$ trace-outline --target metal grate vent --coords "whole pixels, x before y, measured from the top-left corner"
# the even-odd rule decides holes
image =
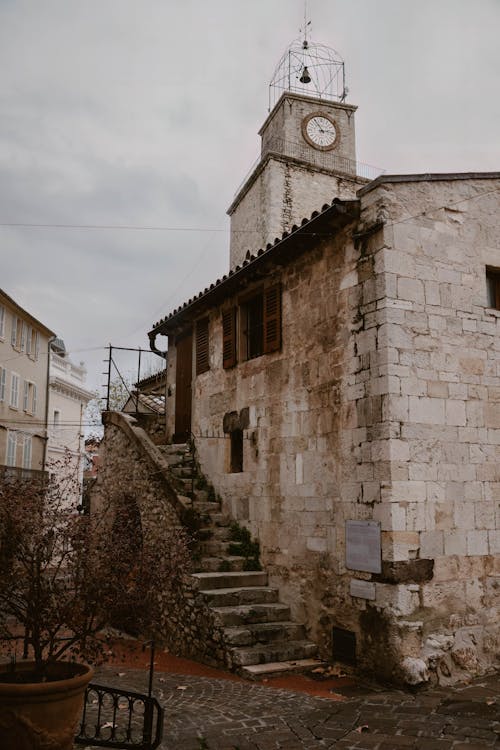
[[[356,636],[354,632],[333,626],[332,631],[332,642],[333,660],[352,665],[356,664]]]

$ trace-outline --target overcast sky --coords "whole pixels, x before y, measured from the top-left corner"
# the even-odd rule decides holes
[[[234,193],[259,153],[258,131],[267,114],[269,80],[284,50],[299,34],[305,7],[301,0],[0,0],[0,287],[65,340],[74,360],[87,362],[91,387],[103,382],[100,346],[148,346],[146,333],[157,320],[227,271],[230,221],[225,213]],[[308,0],[313,40],[335,48],[345,60],[350,103],[356,105],[357,159],[392,173],[500,170],[500,43],[500,0]],[[48,228],[10,227],[5,224],[51,224],[109,228]],[[118,229],[123,225],[166,229]]]

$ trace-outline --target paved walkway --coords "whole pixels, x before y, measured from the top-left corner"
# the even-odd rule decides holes
[[[165,709],[163,750],[311,750],[319,748],[371,750],[481,750],[500,747],[500,675],[453,688],[437,688],[423,692],[410,693],[373,685],[346,687],[342,700],[332,700],[264,686],[256,683],[162,673],[155,673],[154,693]],[[100,668],[95,678],[96,682],[146,693],[148,672],[137,670],[124,670],[118,674],[119,667]]]

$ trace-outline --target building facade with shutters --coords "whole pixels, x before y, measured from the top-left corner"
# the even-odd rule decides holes
[[[163,351],[162,336],[168,337],[167,398],[167,438],[176,443],[193,437],[201,469],[222,499],[225,510],[260,541],[261,560],[282,597],[328,659],[335,650],[335,634],[350,644],[358,664],[415,685],[432,678],[444,683],[500,665],[500,173],[382,175],[373,179],[355,160],[353,107],[345,104],[345,89],[339,99],[311,95],[296,88],[280,95],[263,126],[261,158],[231,204],[230,272],[154,325],[149,335],[153,351]],[[312,63],[300,69],[300,83],[309,84],[314,72]]]
[[[259,251],[155,326],[150,336],[168,335],[167,433],[174,442],[193,435],[201,468],[223,500],[226,511],[260,541],[262,560],[279,592],[328,658],[331,654],[334,631],[353,635],[357,661],[385,675],[419,683],[434,673],[442,683],[499,664],[500,509],[500,173],[381,177],[360,190],[356,199],[335,200],[266,249]]]
[[[47,436],[48,363],[49,343],[54,334],[2,290],[0,290],[0,468],[4,474],[7,467],[12,472],[42,471],[45,467]]]
[[[80,503],[83,484],[84,458],[85,454],[84,431],[84,417],[86,406],[95,394],[86,387],[86,371],[84,363],[75,364],[69,356],[62,338],[57,338],[51,343],[49,377],[48,442],[47,457],[47,467],[51,472],[59,475],[66,484],[68,503],[75,506]]]

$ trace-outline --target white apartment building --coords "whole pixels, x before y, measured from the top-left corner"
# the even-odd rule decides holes
[[[68,498],[77,504],[80,500],[84,465],[84,414],[87,404],[96,395],[85,387],[87,372],[83,362],[76,364],[70,360],[63,340],[58,338],[51,343],[49,383],[48,440],[47,465],[50,471],[57,473],[68,483]]]

